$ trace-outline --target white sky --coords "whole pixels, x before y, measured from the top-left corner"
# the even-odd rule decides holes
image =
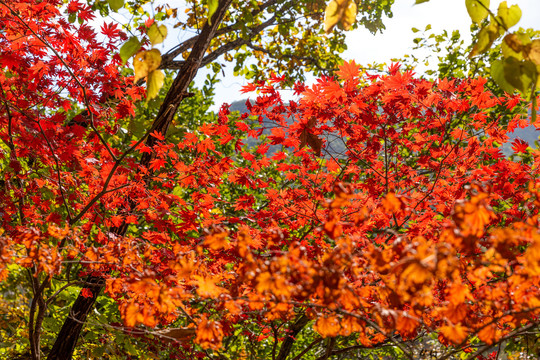
[[[396,58],[412,53],[413,41],[420,33],[414,34],[410,29],[414,27],[423,30],[430,23],[434,33],[438,34],[446,29],[450,34],[454,30],[459,30],[465,42],[470,42],[470,29],[471,21],[466,10],[464,0],[431,0],[426,3],[414,5],[414,0],[397,0],[392,9],[394,16],[390,19],[383,19],[387,29],[381,34],[372,35],[368,30],[362,28],[348,33],[346,41],[349,49],[343,54],[345,60],[355,60],[357,64],[367,65],[374,62],[383,63],[389,63],[392,58]],[[241,86],[248,82],[241,78],[233,76],[231,71],[217,88],[216,93],[216,104],[213,110],[217,110],[222,102],[230,103],[246,97],[240,93]],[[508,5],[518,4],[524,13],[517,27],[540,29],[540,0],[509,0]],[[493,0],[491,8],[495,13],[500,1]],[[416,56],[420,58],[422,54],[417,52]]]

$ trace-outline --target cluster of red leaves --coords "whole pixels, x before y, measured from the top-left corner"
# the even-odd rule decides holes
[[[187,313],[198,326],[197,342],[216,349],[224,327],[243,322],[254,312],[259,320],[291,320],[299,310],[316,320],[314,327],[323,337],[355,334],[366,347],[395,338],[395,331],[404,339],[411,339],[422,329],[438,332],[441,343],[467,346],[468,336],[476,335],[488,345],[535,319],[538,314],[539,249],[535,161],[533,167],[504,158],[497,145],[508,139],[497,110],[517,103],[511,98],[497,98],[485,91],[482,80],[429,82],[395,70],[391,75],[324,79],[305,92],[300,104],[283,104],[273,86],[263,86],[265,95],[251,105],[251,114],[268,116],[279,130],[262,142],[283,143],[295,154],[291,161],[277,152],[272,158],[240,152],[240,159],[220,158],[216,149],[235,127],[259,138],[261,132],[246,125],[241,119],[204,126],[202,138],[188,133],[180,147],[198,155],[185,160],[172,151],[176,146],[161,143],[155,150],[157,159],[164,160],[153,179],[166,185],[165,179],[175,178],[187,194],[170,201],[160,216],[148,217],[167,197],[156,190],[153,203],[145,205],[146,221],[169,231],[143,234],[144,246],[128,238],[92,250],[93,270],[99,272],[104,262],[118,274],[127,267],[138,270],[109,281],[108,292],[119,299],[127,324],[163,325]],[[322,141],[324,134],[342,134],[347,150],[337,158],[319,159],[318,150],[303,146],[301,135],[308,132]],[[225,200],[221,192],[228,186],[239,186],[246,192]],[[260,176],[269,168],[279,171],[278,179]],[[292,126],[285,125],[287,115],[297,119]],[[219,322],[208,325],[208,316]],[[218,207],[229,209],[222,212],[212,211]],[[207,304],[201,315],[200,303]],[[245,168],[242,158],[251,162]]]
[[[15,262],[49,275],[58,274],[66,263],[76,261],[83,265],[83,273],[106,278],[106,293],[117,300],[126,325],[164,326],[182,317],[198,329],[195,341],[205,348],[220,348],[223,337],[232,335],[232,325],[247,321],[292,320],[300,311],[315,320],[314,327],[322,336],[355,335],[366,347],[389,340],[412,338],[422,330],[438,332],[441,343],[465,346],[473,334],[490,344],[537,320],[539,306],[540,242],[538,231],[538,165],[540,154],[516,143],[519,152],[531,151],[532,163],[505,159],[497,145],[507,141],[507,130],[523,124],[522,119],[502,116],[519,102],[519,98],[497,98],[484,89],[485,80],[421,80],[393,65],[387,76],[362,75],[355,63],[346,63],[334,78],[323,78],[310,88],[297,84],[301,102],[282,103],[276,88],[280,78],[247,87],[263,94],[249,105],[251,116],[267,117],[273,125],[269,136],[245,117],[235,118],[222,109],[216,122],[188,131],[178,144],[167,143],[163,134],[153,133],[157,144],[151,148],[136,140],[130,149],[114,138],[123,118],[134,113],[140,90],[118,74],[119,59],[112,56],[114,45],[97,43],[92,29],[85,24],[75,27],[58,18],[57,1],[0,2],[1,33],[0,80],[3,106],[0,110],[1,161],[10,167],[4,171],[0,193],[2,224],[0,266]],[[86,127],[72,123],[66,114],[77,103],[87,110]],[[243,147],[238,132],[261,141],[255,153]],[[220,149],[236,140],[237,156],[224,156]],[[137,166],[137,156],[152,153],[150,168]],[[329,150],[332,142],[342,142],[344,150],[338,154]],[[115,236],[111,228],[128,227],[126,236]],[[122,36],[111,27],[101,29],[109,37]],[[284,148],[267,157],[269,145],[280,145]],[[80,11],[74,4],[67,11]]]

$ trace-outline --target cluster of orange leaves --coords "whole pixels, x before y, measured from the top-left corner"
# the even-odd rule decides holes
[[[362,75],[355,63],[346,63],[334,79],[322,78],[310,89],[297,85],[303,100],[284,105],[275,87],[278,81],[258,85],[263,95],[250,105],[250,115],[272,118],[273,126],[268,137],[261,136],[261,129],[222,110],[217,123],[204,125],[198,134],[190,131],[178,145],[164,143],[164,136],[155,133],[156,147],[138,146],[139,153],[153,152],[152,174],[128,161],[113,173],[116,162],[105,149],[88,140],[85,146],[63,169],[63,178],[85,186],[76,187],[69,200],[73,210],[83,211],[80,225],[62,229],[60,215],[48,209],[63,207],[59,191],[53,183],[28,179],[30,191],[46,186],[56,191],[54,201],[44,194],[24,209],[27,213],[36,212],[34,227],[12,227],[0,239],[0,276],[6,276],[6,265],[14,262],[51,276],[60,272],[66,263],[76,261],[84,267],[79,276],[90,274],[106,278],[106,294],[117,301],[126,326],[166,327],[175,322],[196,331],[194,341],[204,348],[219,349],[223,339],[248,318],[259,322],[290,321],[302,313],[313,320],[313,328],[323,337],[355,335],[364,346],[372,346],[395,338],[412,339],[421,331],[437,332],[442,343],[465,347],[474,335],[490,345],[539,316],[540,237],[538,233],[539,185],[536,181],[540,154],[532,151],[532,165],[503,158],[496,144],[507,141],[507,128],[500,126],[497,111],[513,108],[520,99],[498,98],[486,92],[483,80],[442,80],[436,83],[418,79],[394,66],[386,76]],[[221,156],[218,150],[240,131],[261,141],[256,155],[240,149],[236,159]],[[327,149],[330,135],[342,134],[346,146],[343,154],[331,154]],[[136,227],[132,234],[118,236],[101,228],[124,226]],[[104,211],[87,199],[103,194],[99,199],[110,216],[97,222]],[[270,144],[289,148],[291,156],[282,151],[266,156]],[[508,128],[522,125],[519,116],[509,120]],[[104,193],[105,182],[117,190]],[[285,119],[292,115],[296,119],[290,126]],[[237,190],[227,196],[229,186]],[[180,188],[176,195],[169,189]],[[82,157],[91,153],[90,161]]]

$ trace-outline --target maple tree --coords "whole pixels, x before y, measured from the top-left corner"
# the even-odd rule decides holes
[[[144,38],[129,38],[114,24],[104,24],[100,30],[107,37],[101,43],[87,22],[94,16],[92,7],[73,1],[67,5],[65,19],[58,1],[0,1],[2,89],[0,165],[3,173],[1,188],[0,281],[5,305],[19,304],[6,317],[3,335],[16,345],[1,354],[12,355],[29,351],[32,358],[70,358],[85,322],[99,331],[85,334],[85,345],[74,357],[147,358],[328,358],[339,355],[388,354],[395,358],[424,357],[427,351],[441,359],[457,356],[482,357],[499,343],[516,354],[538,334],[540,262],[538,153],[517,140],[511,145],[518,156],[506,159],[499,149],[513,129],[529,125],[530,117],[512,111],[524,102],[519,95],[494,95],[482,79],[428,81],[394,64],[384,73],[368,73],[353,62],[346,62],[308,88],[299,81],[293,86],[299,101],[283,102],[278,91],[303,75],[292,67],[301,59],[309,69],[326,73],[300,51],[283,63],[284,48],[262,51],[243,37],[247,21],[230,28],[227,22],[261,14],[267,6],[297,6],[292,2],[269,1],[251,9],[233,1],[190,2],[193,6],[183,26],[201,28],[197,36],[167,55],[157,54],[155,48],[168,34],[152,20],[140,25]],[[247,103],[249,114],[231,114],[225,104],[216,116],[208,112],[215,74],[201,90],[190,85],[199,67],[244,44],[263,65],[249,74],[255,81],[243,89],[260,95]],[[308,1],[294,11],[317,10],[320,18],[326,9],[326,30],[357,26],[350,14],[367,12],[353,1],[333,1],[323,8],[317,1]],[[102,12],[122,8],[122,2],[109,1]],[[18,281],[29,284],[29,292],[15,291]],[[134,74],[122,65],[133,56]],[[237,65],[242,68],[246,57],[239,50]],[[328,54],[329,70],[340,61]],[[247,137],[257,140],[253,148],[244,147]],[[163,70],[181,68],[174,79]],[[162,8],[163,17],[172,16],[175,9]],[[188,49],[184,62],[172,59]],[[331,41],[329,53],[343,46]],[[342,152],[331,151],[334,143],[341,143]],[[282,147],[268,157],[269,146]],[[373,6],[375,19],[383,8]],[[146,90],[136,82],[146,78]],[[217,39],[226,34],[239,38]]]

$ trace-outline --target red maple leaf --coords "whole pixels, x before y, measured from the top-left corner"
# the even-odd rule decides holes
[[[516,153],[523,153],[527,152],[527,148],[529,147],[529,144],[525,141],[521,139],[517,138],[512,143],[512,150]]]
[[[359,76],[360,70],[360,66],[356,64],[354,60],[353,60],[349,62],[344,62],[336,73],[339,77],[341,80],[346,81],[351,80]]]
[[[108,38],[113,39],[120,36],[121,31],[118,28],[118,24],[110,23],[108,24],[106,23],[105,22],[103,26],[102,24],[101,30],[102,34],[106,35]]]

